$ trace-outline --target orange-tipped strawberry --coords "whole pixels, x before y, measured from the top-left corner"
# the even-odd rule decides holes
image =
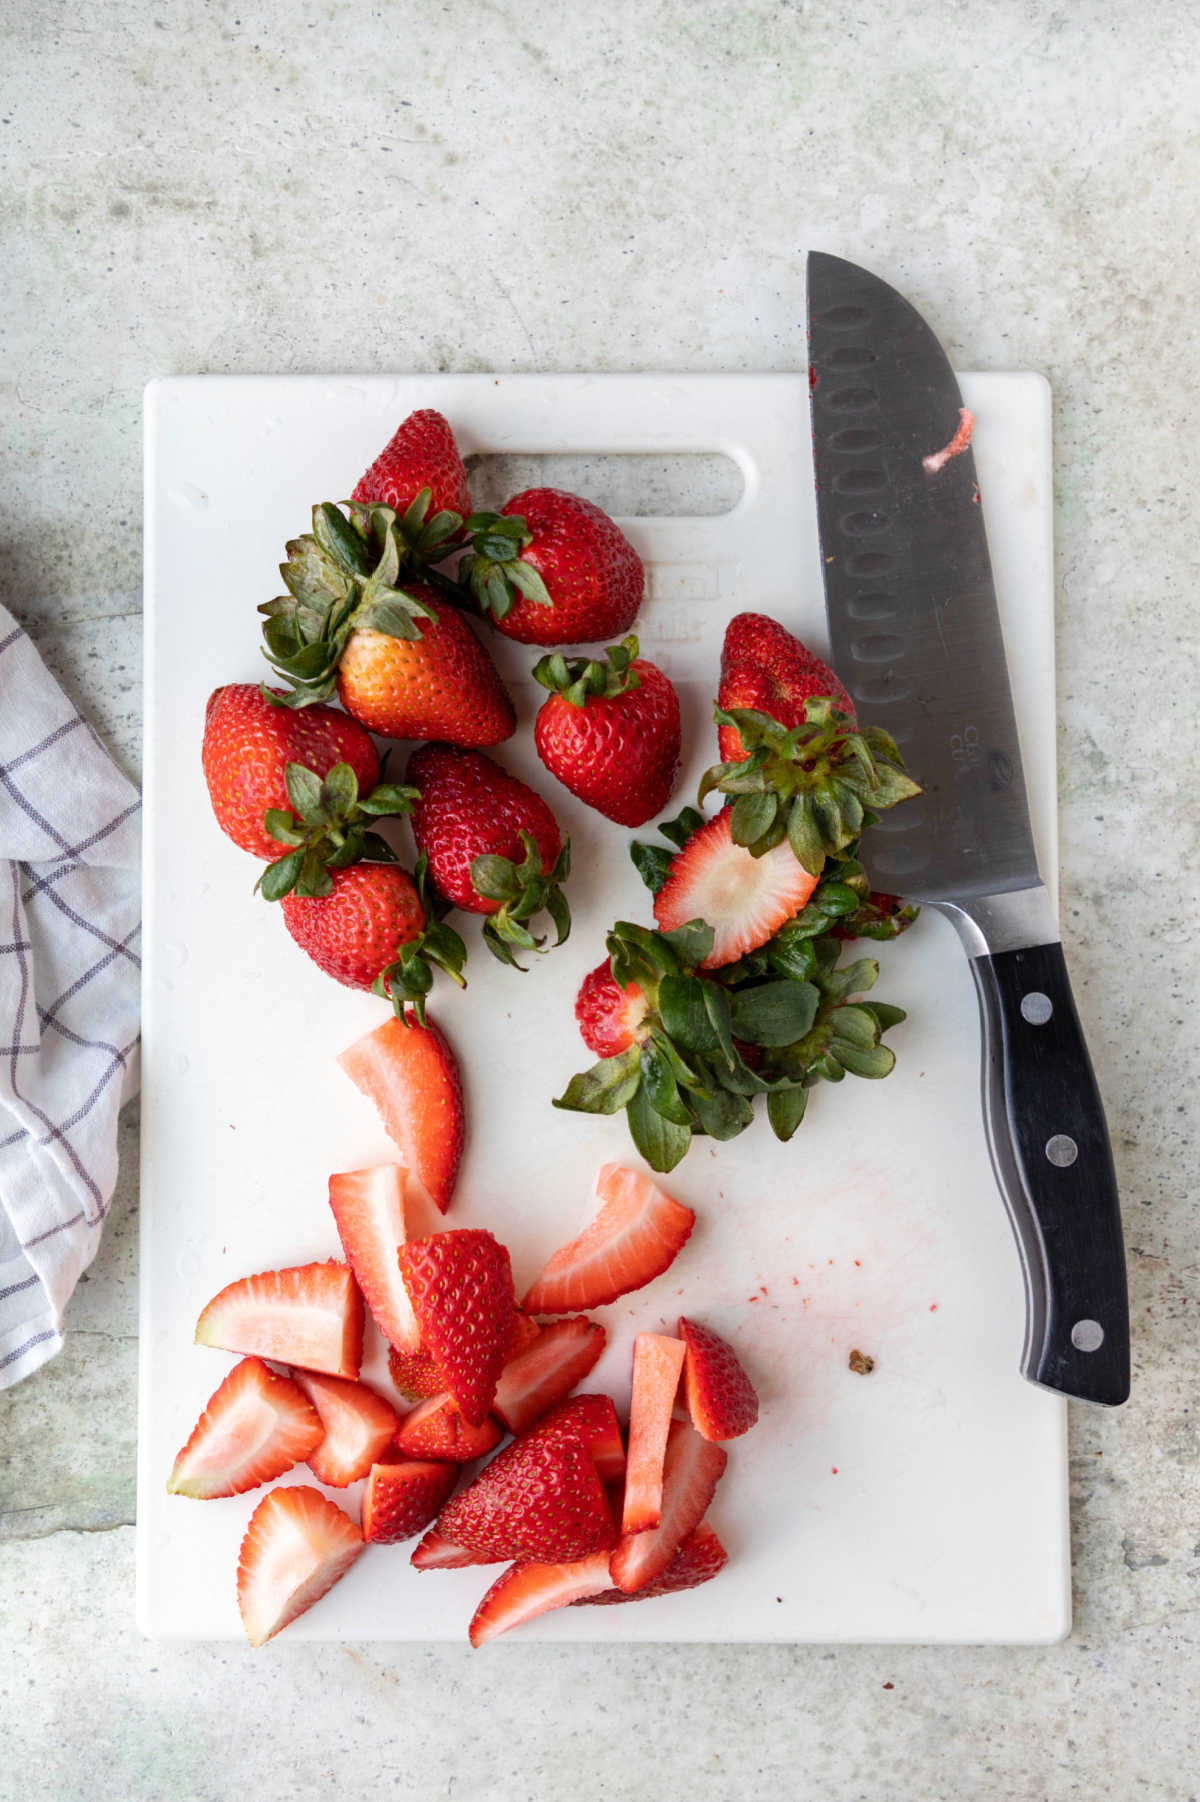
[[[325,1436],[306,1461],[317,1480],[330,1487],[345,1487],[365,1476],[391,1442],[400,1424],[395,1411],[379,1396],[363,1383],[297,1370],[292,1375],[319,1414]]]
[[[695,1213],[662,1191],[643,1171],[608,1163],[597,1173],[596,1190],[601,1203],[601,1211],[581,1235],[555,1253],[527,1293],[521,1306],[532,1313],[565,1313],[605,1305],[653,1280],[665,1271],[683,1247],[695,1223]]]
[[[429,1461],[376,1462],[371,1468],[363,1498],[362,1517],[363,1539],[369,1543],[395,1544],[410,1539],[429,1525],[453,1489],[459,1473],[454,1465]]]
[[[611,960],[607,958],[583,979],[575,1002],[575,1016],[585,1043],[598,1057],[611,1057],[628,1049],[643,1036],[648,1004],[643,992],[634,981],[619,986],[612,973]]]
[[[276,1478],[314,1454],[324,1435],[323,1423],[300,1386],[270,1370],[258,1357],[246,1357],[229,1373],[210,1398],[185,1446],[177,1455],[167,1486],[169,1492],[202,1500],[238,1494]]]
[[[437,411],[427,408],[413,412],[402,421],[390,440],[357,483],[352,494],[353,501],[365,505],[382,504],[400,516],[405,516],[425,492],[427,514],[432,518],[443,512],[456,513],[463,522],[472,511],[467,476],[449,422]]]
[[[486,1420],[513,1335],[515,1302],[509,1252],[489,1232],[481,1229],[458,1229],[407,1242],[398,1249],[399,1265],[419,1328],[421,1343],[438,1367],[444,1384],[470,1425],[481,1426]]]
[[[610,1568],[615,1584],[628,1594],[640,1590],[660,1577],[704,1516],[728,1460],[723,1448],[706,1440],[685,1422],[675,1421],[670,1428],[663,1472],[663,1488],[659,1524],[651,1530],[623,1536],[612,1556]]]
[[[505,1363],[493,1401],[493,1411],[513,1435],[523,1433],[589,1373],[604,1351],[606,1336],[604,1327],[581,1316],[545,1323],[536,1338]]]
[[[360,1529],[334,1504],[313,1487],[280,1487],[268,1493],[256,1507],[241,1545],[237,1577],[238,1605],[251,1646],[259,1647],[315,1603],[349,1570],[364,1548]]]
[[[806,701],[824,695],[853,722],[856,709],[836,674],[778,621],[757,613],[746,612],[731,618],[726,630],[722,654],[718,704],[723,710],[750,709],[772,716],[787,729],[804,723]],[[721,725],[718,736],[721,761],[742,761],[748,756],[735,725]]]
[[[424,583],[407,583],[404,594],[421,608],[412,612],[416,629],[414,637],[388,632],[378,623],[357,627],[349,636],[338,667],[338,694],[346,710],[377,734],[396,739],[438,739],[469,747],[490,747],[512,736],[516,723],[512,702],[488,653],[464,617]],[[365,615],[376,622],[385,615]]]
[[[422,1402],[404,1418],[394,1441],[393,1451],[406,1459],[446,1461],[457,1464],[467,1463],[486,1455],[498,1445],[503,1435],[501,1428],[490,1416],[479,1426],[473,1426],[466,1421],[452,1396],[443,1392]]]
[[[611,820],[626,826],[639,826],[661,812],[671,797],[679,771],[681,743],[680,704],[670,680],[656,665],[638,656],[638,640],[631,636],[608,649],[607,660],[567,659],[557,652],[538,661],[533,677],[550,691],[535,720],[535,741],[539,757],[548,769],[570,792]]]
[[[450,1207],[465,1139],[465,1115],[462,1087],[456,1060],[442,1032],[430,1019],[420,1026],[408,1015],[406,1022],[393,1018],[356,1041],[338,1056],[338,1063],[358,1088],[372,1100],[387,1132],[399,1148],[411,1182],[424,1191],[443,1214]]]
[[[728,1563],[728,1555],[716,1532],[706,1521],[702,1521],[682,1544],[659,1576],[632,1593],[616,1588],[578,1598],[579,1605],[605,1605],[638,1601],[694,1588],[713,1579]]]
[[[713,1441],[730,1440],[747,1432],[757,1422],[759,1406],[757,1394],[731,1346],[715,1332],[697,1322],[681,1317],[678,1322],[679,1337],[686,1349],[685,1388],[688,1408],[692,1422],[704,1438]]]
[[[474,1648],[546,1612],[597,1597],[610,1587],[609,1562],[606,1552],[596,1552],[583,1559],[554,1563],[526,1559],[513,1565],[492,1584],[477,1607],[469,1626],[469,1641]]]
[[[195,1342],[337,1376],[357,1378],[362,1356],[364,1320],[363,1300],[349,1268],[333,1261],[270,1271],[242,1278],[227,1285],[203,1308],[195,1332]]]
[[[586,499],[552,488],[529,489],[511,498],[498,514],[477,514],[467,521],[473,549],[457,571],[482,610],[489,614],[498,630],[519,642],[549,646],[613,639],[632,626],[644,594],[644,568],[635,549],[609,516]]]

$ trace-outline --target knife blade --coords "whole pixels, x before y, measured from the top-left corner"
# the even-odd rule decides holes
[[[952,919],[969,958],[981,1005],[984,1120],[992,1162],[1020,1252],[1027,1302],[1022,1371],[1032,1381],[1077,1398],[1116,1406],[1129,1392],[1128,1304],[1119,1201],[1103,1107],[1074,1003],[1053,908],[1038,871],[1003,639],[970,440],[971,424],[945,351],[918,312],[888,284],[853,263],[816,251],[808,257],[808,323],[813,440],[822,567],[834,665],[863,715],[891,732],[923,794],[882,816],[863,851],[873,886],[938,908]]]

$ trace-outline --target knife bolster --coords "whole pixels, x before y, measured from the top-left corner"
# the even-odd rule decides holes
[[[974,896],[955,902],[934,903],[952,922],[970,958],[1056,943],[1060,940],[1058,920],[1047,890],[1039,883],[1031,887],[1016,889],[992,895]]]

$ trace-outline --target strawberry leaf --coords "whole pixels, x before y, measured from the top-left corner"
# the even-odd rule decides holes
[[[803,1120],[806,1109],[809,1091],[802,1087],[773,1090],[767,1097],[767,1111],[769,1123],[776,1137],[783,1142],[789,1141]]]
[[[639,1049],[636,1045],[615,1056],[602,1059],[589,1070],[572,1077],[563,1095],[552,1102],[554,1106],[565,1110],[610,1115],[620,1112],[634,1096],[642,1080]]]
[[[631,1135],[638,1150],[653,1170],[663,1174],[676,1166],[690,1148],[691,1130],[665,1117],[654,1108],[643,1082],[627,1104],[627,1118]]]

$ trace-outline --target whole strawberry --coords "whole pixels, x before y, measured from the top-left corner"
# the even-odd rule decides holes
[[[544,906],[551,915],[560,945],[568,935],[571,915],[559,885],[569,873],[569,848],[549,807],[539,795],[482,753],[444,744],[430,744],[417,751],[410,760],[409,777],[421,787],[412,822],[417,844],[439,893],[461,909],[490,916],[484,926],[484,942],[501,961],[516,965],[512,947],[534,950],[541,946],[526,924]]]
[[[646,997],[636,983],[618,984],[612,972],[611,960],[607,958],[583,979],[575,1002],[575,1016],[585,1043],[599,1057],[614,1056],[630,1048],[641,1036],[640,1029],[648,1009]]]
[[[542,762],[573,794],[611,820],[626,826],[639,826],[663,810],[673,791],[680,764],[681,732],[679,700],[670,681],[656,665],[638,656],[638,640],[633,635],[608,649],[607,660],[566,659],[558,652],[539,660],[532,674],[550,692],[535,721],[535,743]]]
[[[412,412],[399,426],[390,441],[360,479],[352,493],[352,501],[365,504],[381,503],[403,517],[424,493],[429,513],[454,512],[462,522],[472,513],[467,477],[450,425],[442,414],[430,408]]]
[[[265,812],[289,807],[285,771],[288,764],[296,764],[322,778],[335,764],[348,763],[362,792],[373,790],[379,778],[379,760],[369,735],[357,721],[321,704],[298,713],[285,706],[273,704],[256,684],[233,684],[216,689],[207,702],[201,761],[214,813],[221,829],[241,848],[263,859],[277,859],[281,848],[264,827]],[[284,691],[274,688],[269,692],[280,697]]]
[[[644,568],[636,550],[609,516],[586,499],[554,488],[537,488],[524,491],[507,502],[499,514],[476,514],[467,521],[474,547],[457,572],[500,632],[521,642],[548,646],[602,640],[620,635],[632,625],[644,596]]]
[[[829,696],[834,706],[855,721],[855,708],[836,674],[779,623],[764,615],[747,612],[735,616],[728,625],[723,646],[718,703],[722,709],[750,709],[765,713],[789,729],[805,721],[805,702],[814,696]],[[745,761],[748,754],[735,727],[723,724],[719,730],[719,753],[723,762]]]
[[[513,735],[516,723],[512,702],[488,654],[463,615],[422,583],[410,583],[405,591],[427,610],[416,638],[395,637],[374,629],[356,629],[349,635],[338,670],[338,694],[347,711],[372,730],[391,738],[417,739],[438,738],[466,747],[492,746]]]

